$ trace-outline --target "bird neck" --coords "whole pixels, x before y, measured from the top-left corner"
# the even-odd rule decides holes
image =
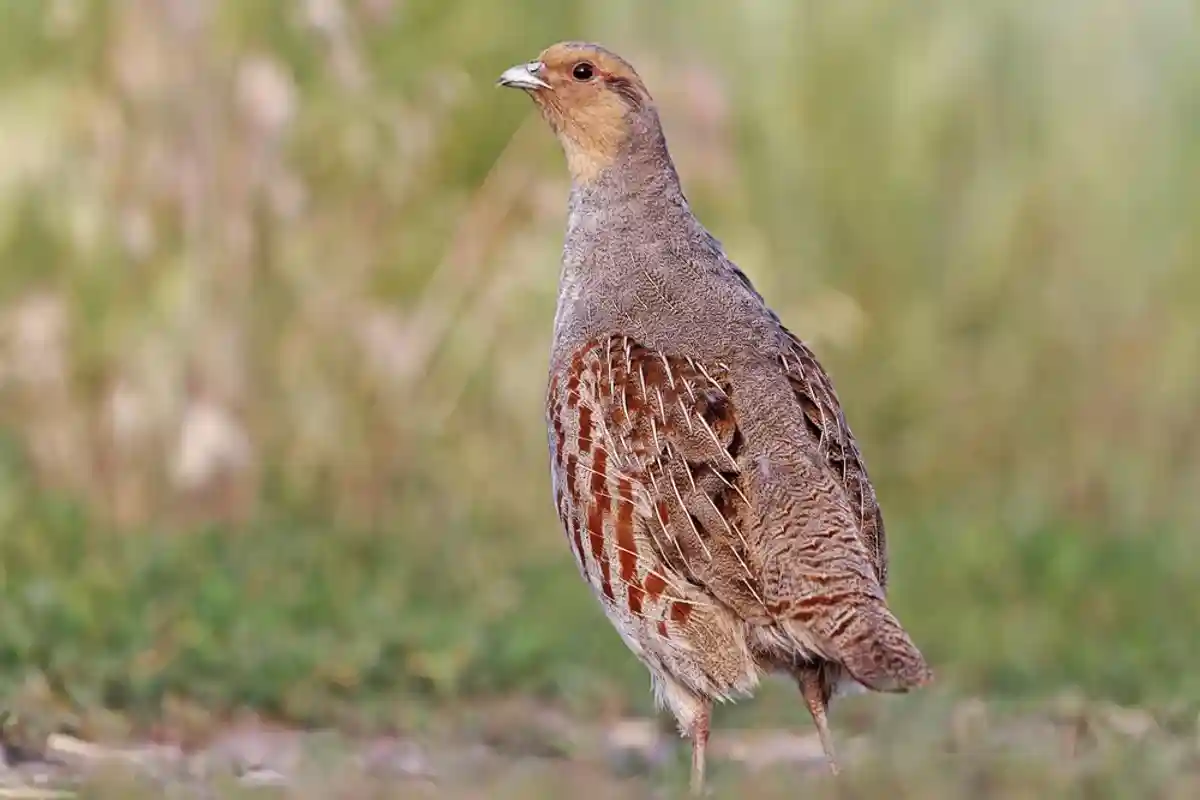
[[[568,246],[585,242],[595,245],[629,240],[632,235],[640,239],[656,239],[662,231],[690,230],[697,223],[691,213],[655,110],[650,106],[628,116],[628,134],[609,164],[592,176],[572,175],[567,236]]]
[[[664,270],[669,264],[645,255],[669,241],[707,235],[689,209],[663,135],[656,123],[634,132],[611,165],[590,180],[573,179],[564,244],[559,300],[555,320],[556,330],[572,329],[577,316],[589,316],[588,306],[598,294],[589,299],[584,287],[598,280],[614,286],[626,283],[649,269]]]
[[[585,148],[565,131],[561,137],[572,179],[572,193],[600,197],[607,203],[654,194],[667,196],[681,194],[678,177],[656,111],[651,104],[639,109],[628,111],[621,120],[619,137],[611,133],[605,137],[612,145],[603,149],[592,146]],[[596,156],[601,152],[605,155],[602,159]]]

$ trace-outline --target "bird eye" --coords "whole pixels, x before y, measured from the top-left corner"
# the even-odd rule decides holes
[[[574,79],[581,82],[585,82],[591,80],[594,75],[594,68],[592,64],[585,61],[576,64],[572,70],[572,75]]]

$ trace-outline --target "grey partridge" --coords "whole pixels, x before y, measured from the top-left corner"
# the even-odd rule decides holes
[[[629,63],[599,45],[569,42],[552,45],[535,60],[506,70],[498,83],[528,92],[565,151],[572,181],[552,348],[546,409],[554,500],[576,563],[623,640],[649,670],[658,704],[669,709],[692,744],[692,789],[702,790],[712,703],[749,695],[766,672],[793,676],[815,723],[831,770],[838,768],[825,714],[836,691],[857,687],[896,693],[929,683],[933,673],[886,603],[887,561],[884,526],[874,490],[829,378],[807,346],[787,328],[688,207],[650,93]]]

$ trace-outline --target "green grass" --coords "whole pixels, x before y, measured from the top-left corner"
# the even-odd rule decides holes
[[[292,722],[378,727],[413,725],[467,700],[514,693],[568,705],[581,716],[650,709],[648,682],[579,581],[550,508],[541,402],[567,186],[561,155],[523,98],[492,87],[496,74],[558,38],[599,38],[633,59],[656,95],[690,200],[791,327],[811,341],[834,377],[884,504],[891,539],[893,603],[951,695],[1034,702],[1067,691],[1165,710],[1200,704],[1200,560],[1195,547],[1200,514],[1200,238],[1200,57],[1193,10],[1167,1],[1099,8],[1071,2],[775,2],[736,6],[666,2],[343,2],[344,16],[312,21],[304,5],[203,2],[191,23],[154,2],[0,3],[0,617],[0,695],[49,697],[71,718],[113,711],[145,722],[187,703],[216,716],[247,706]],[[1007,758],[937,776],[901,766],[859,778],[840,797],[899,787],[1000,786],[1019,771]],[[1125,768],[1111,765],[1084,776],[1035,771],[1013,794],[1100,782],[1119,797]],[[764,703],[730,716],[803,725],[797,705]]]
[[[649,711],[648,680],[579,583],[565,550],[547,552],[489,577],[452,543],[475,535],[503,537],[504,531],[472,518],[438,530],[442,543],[416,551],[392,531],[327,527],[314,517],[267,517],[236,529],[219,526],[173,531],[116,531],[94,523],[80,507],[25,489],[23,506],[0,519],[7,533],[0,545],[5,636],[0,646],[0,673],[9,692],[18,692],[31,671],[40,673],[80,708],[107,707],[152,720],[170,698],[187,698],[217,714],[247,707],[309,725],[348,718],[384,726],[399,722],[372,712],[408,703],[431,707],[472,696],[526,693],[582,708],[599,703]],[[1175,702],[1200,703],[1200,687],[1189,667],[1200,655],[1200,615],[1195,590],[1196,556],[1169,547],[1170,542],[1049,531],[1012,540],[996,529],[980,528],[947,538],[914,529],[893,550],[899,580],[892,599],[949,688],[970,695],[1045,696],[1073,686],[1094,697],[1161,708]]]

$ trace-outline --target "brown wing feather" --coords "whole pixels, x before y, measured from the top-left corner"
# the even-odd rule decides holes
[[[739,458],[743,442],[731,396],[734,391],[725,368],[651,350],[628,337],[616,336],[587,344],[576,353],[564,381],[567,392],[578,392],[582,380],[590,384],[599,407],[584,410],[586,433],[581,441],[586,452],[591,436],[604,439],[607,465],[645,486],[655,511],[649,515],[654,545],[661,562],[737,611],[744,619],[764,622],[787,609],[791,598],[766,598],[763,581],[778,564],[763,565],[764,554],[753,526],[760,515],[751,511]],[[789,332],[791,349],[780,361],[801,406],[835,493],[842,493],[854,521],[850,533],[861,539],[875,577],[883,587],[887,574],[883,521],[860,454],[829,378],[809,349]],[[592,469],[578,483],[596,476]]]
[[[655,547],[663,562],[747,619],[767,619],[758,584],[758,572],[742,521],[748,505],[739,483],[738,457],[742,442],[734,416],[727,373],[718,366],[707,367],[690,359],[654,352],[623,336],[609,341],[608,385],[615,388],[604,409],[611,440],[629,443],[627,469],[642,477],[657,508],[650,528]]]
[[[849,427],[830,379],[810,349],[797,337],[785,329],[790,341],[790,351],[780,358],[796,398],[802,408],[811,433],[819,443],[819,450],[830,472],[845,494],[857,516],[858,532],[869,554],[880,586],[886,588],[887,574],[886,534],[881,511],[857,443]]]
[[[645,615],[653,598],[659,611],[659,635],[668,636],[670,626],[690,627],[693,636],[701,635],[690,592],[716,600],[748,623],[788,632],[798,657],[820,657],[843,664],[858,681],[877,689],[906,687],[927,679],[925,663],[885,604],[882,589],[882,530],[873,493],[827,376],[799,340],[782,363],[815,437],[809,446],[823,454],[824,462],[801,458],[758,469],[738,425],[732,380],[725,367],[652,351],[625,337],[607,337],[581,347],[551,385],[551,428],[559,506],[582,570],[608,606]],[[659,575],[676,575],[687,585],[666,604]],[[646,532],[647,550],[621,545],[621,539],[637,542],[639,530]],[[637,549],[636,563],[621,565],[621,556]]]
[[[636,515],[645,522],[653,552],[647,561],[660,564],[749,620],[769,621],[758,582],[760,569],[744,528],[748,503],[739,484],[738,456],[742,441],[735,422],[727,373],[720,367],[703,365],[689,359],[655,352],[624,336],[613,336],[586,345],[577,351],[561,380],[552,382],[552,394],[582,392],[596,408],[582,409],[586,428],[602,441],[606,470],[627,477],[648,500]],[[572,446],[576,422],[564,428],[562,421],[571,409],[565,408],[552,419],[554,462],[563,464],[562,499],[581,493],[583,472]],[[577,532],[588,525],[566,519],[577,553],[586,546]],[[569,395],[559,405],[570,405]]]

